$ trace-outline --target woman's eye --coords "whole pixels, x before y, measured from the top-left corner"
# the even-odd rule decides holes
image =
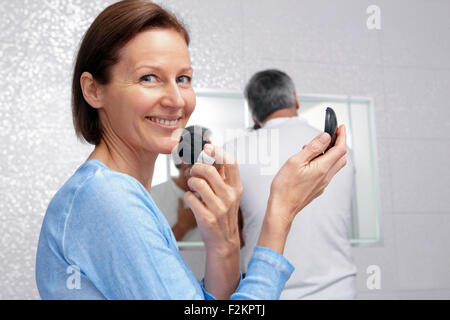
[[[189,84],[191,81],[191,77],[184,75],[182,76],[181,76],[177,78],[177,82],[183,84]]]
[[[142,77],[141,76],[141,81],[148,82],[152,82],[156,80],[156,76],[154,75],[146,75]]]

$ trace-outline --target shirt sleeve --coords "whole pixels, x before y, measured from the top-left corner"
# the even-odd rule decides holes
[[[248,271],[244,279],[240,274],[240,281],[237,289],[230,298],[230,300],[278,300],[287,281],[294,270],[293,266],[284,256],[269,248],[256,246],[249,264]],[[204,285],[204,279],[202,279],[201,286],[206,300],[216,300],[214,296],[205,290]]]
[[[152,209],[154,203],[145,197],[139,187],[123,177],[109,177],[95,176],[78,189],[64,229],[63,242],[63,251],[66,259],[72,264],[78,266],[81,271],[107,299],[205,299],[203,291],[195,277],[182,258],[170,236],[170,228],[158,215],[157,209]]]
[[[249,263],[247,272],[244,279],[240,283],[236,291],[231,297],[232,300],[249,300],[278,300],[285,285],[294,270],[293,265],[283,256],[277,252],[269,248],[256,246]]]

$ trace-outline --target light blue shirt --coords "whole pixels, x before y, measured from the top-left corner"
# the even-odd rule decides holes
[[[128,175],[111,170],[100,161],[93,159],[82,164],[73,175],[54,196],[49,205],[42,225],[36,257],[36,281],[41,298],[46,299],[215,299],[203,288],[203,280],[199,283],[179,253],[176,241],[167,221],[147,191],[140,182]],[[230,299],[278,299],[283,288],[294,268],[283,256],[268,248],[256,247],[251,258],[245,278],[240,280],[239,286]]]

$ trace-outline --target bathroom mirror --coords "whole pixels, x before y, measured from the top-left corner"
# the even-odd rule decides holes
[[[369,98],[348,96],[308,95],[298,95],[298,100],[300,104],[299,116],[307,120],[309,124],[323,132],[325,109],[330,106],[336,113],[339,124],[345,124],[347,129],[347,139],[348,145],[353,151],[353,159],[356,171],[352,210],[352,222],[350,240],[353,245],[368,244],[380,241],[380,209],[376,141],[374,121],[373,100]],[[200,125],[212,130],[212,143],[220,146],[238,135],[243,134],[253,126],[253,122],[249,113],[242,93],[203,89],[196,89],[197,101],[197,106],[187,125]],[[156,163],[152,186],[167,182],[170,178],[178,175],[178,170],[169,156],[160,155]],[[198,241],[199,237],[194,237],[195,241],[178,241],[179,248],[202,247],[203,243]],[[175,221],[173,217],[167,221]]]

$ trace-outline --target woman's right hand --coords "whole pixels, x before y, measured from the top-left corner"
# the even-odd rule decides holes
[[[334,146],[323,155],[321,155],[329,144],[331,139],[329,134],[323,132],[315,138],[298,153],[289,158],[277,173],[272,182],[266,215],[263,224],[257,245],[271,248],[281,253],[283,252],[286,238],[293,220],[298,213],[315,198],[322,194],[325,188],[337,172],[346,165],[346,137],[345,126],[341,125],[337,131],[337,138]]]
[[[204,149],[207,154],[216,161],[215,165],[198,162],[193,165],[190,172],[191,177],[188,179],[187,183],[191,191],[186,192],[184,198],[187,204],[193,211],[200,233],[205,244],[206,250],[211,249],[228,251],[229,248],[234,249],[239,247],[238,213],[241,195],[243,191],[237,163],[232,156],[219,147],[207,144]],[[195,197],[194,191],[201,197],[199,198]]]
[[[197,162],[192,167],[188,185],[191,190],[185,193],[184,199],[193,212],[196,219],[199,231],[205,244],[206,258],[206,264],[204,282],[204,288],[218,299],[228,299],[236,289],[240,278],[240,242],[238,222],[238,214],[240,199],[243,192],[237,163],[233,157],[217,146],[205,145],[204,150],[210,157],[214,158],[218,167],[204,163]],[[193,192],[199,193],[200,199],[196,197]]]

